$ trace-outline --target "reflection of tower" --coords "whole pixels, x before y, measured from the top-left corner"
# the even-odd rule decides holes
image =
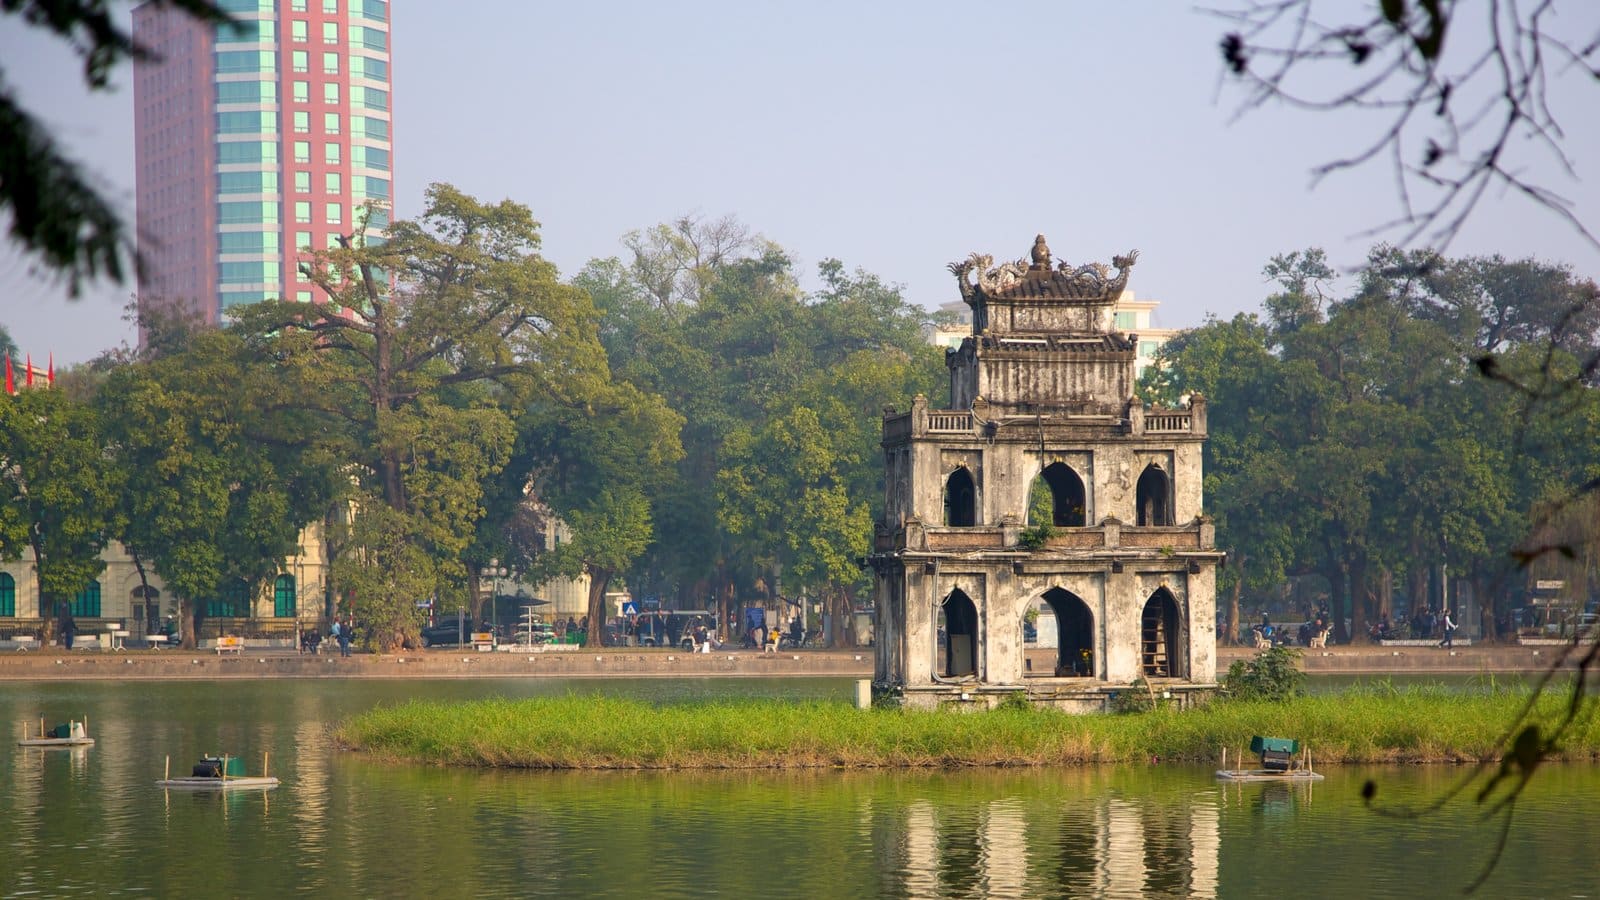
[[[918,395],[908,411],[887,411],[883,423],[886,500],[871,554],[877,609],[875,689],[921,708],[953,703],[992,705],[1021,690],[1033,701],[1073,710],[1102,710],[1112,695],[1143,678],[1180,703],[1215,687],[1215,570],[1222,558],[1202,506],[1202,449],[1207,433],[1205,400],[1197,395],[1180,408],[1147,407],[1134,391],[1137,336],[1118,329],[1112,309],[1125,288],[1137,254],[1113,258],[1113,265],[1057,266],[1041,235],[1027,259],[999,264],[979,255],[951,266],[972,316],[972,334],[945,356],[950,378],[950,408],[940,410]],[[1029,652],[1025,620],[1031,608],[1053,620],[1054,634]]]
[[[903,883],[884,883],[879,892],[918,898],[948,896],[1026,897],[1065,893],[1076,896],[1215,898],[1218,890],[1220,835],[1216,798],[1210,795],[1154,796],[1118,796],[1107,783],[1095,781],[1088,796],[1034,801],[1010,796],[980,804],[942,805],[922,799],[904,807],[902,839],[880,845],[879,870],[897,874]]]

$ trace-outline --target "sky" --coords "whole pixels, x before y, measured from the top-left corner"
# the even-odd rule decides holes
[[[1399,214],[1393,170],[1381,163],[1312,183],[1315,165],[1363,150],[1388,120],[1275,106],[1240,114],[1241,92],[1223,76],[1217,45],[1228,24],[1185,3],[1013,2],[646,2],[527,3],[520,0],[392,0],[395,215],[417,216],[427,184],[446,181],[482,199],[520,201],[542,222],[543,253],[569,276],[591,258],[625,254],[621,236],[683,215],[733,216],[790,252],[809,289],[818,287],[817,264],[831,256],[903,287],[907,299],[931,309],[960,298],[947,264],[979,251],[1003,260],[1023,257],[1042,232],[1057,259],[1080,264],[1139,249],[1130,285],[1141,299],[1159,300],[1156,326],[1183,327],[1257,308],[1272,288],[1260,273],[1272,255],[1317,246],[1339,267],[1356,267],[1376,239],[1369,231]],[[0,64],[7,78],[132,221],[133,208],[132,70],[124,64],[105,93],[87,92],[74,57],[52,38],[0,17]],[[24,352],[67,365],[135,339],[123,313],[132,285],[94,284],[76,300],[11,245],[0,239],[0,320]],[[1600,229],[1600,90],[1580,69],[1556,71],[1550,94],[1573,172],[1521,141],[1512,147],[1511,166],[1571,201],[1574,212]],[[1563,262],[1585,277],[1600,276],[1600,252],[1560,218],[1515,193],[1492,189],[1447,251]],[[1584,44],[1598,32],[1600,3],[1564,3],[1553,29]]]

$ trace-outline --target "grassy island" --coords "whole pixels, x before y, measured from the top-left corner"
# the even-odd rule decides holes
[[[1311,748],[1314,763],[1410,763],[1474,761],[1501,756],[1498,742],[1530,698],[1524,690],[1470,696],[1434,689],[1362,690],[1337,695],[1300,697],[1286,702],[1221,700],[1198,710],[1079,716],[1010,707],[970,714],[882,709],[862,710],[834,702],[741,701],[657,706],[634,700],[590,696],[460,703],[416,702],[364,712],[341,724],[335,736],[342,747],[379,758],[458,766],[563,769],[676,769],[1033,766],[1131,762],[1151,759],[1205,762],[1216,760],[1223,745],[1235,753],[1255,734],[1298,738]],[[1600,760],[1600,721],[1591,714],[1579,720],[1560,750],[1560,760]],[[1538,701],[1534,721],[1555,723],[1567,698],[1553,691]]]

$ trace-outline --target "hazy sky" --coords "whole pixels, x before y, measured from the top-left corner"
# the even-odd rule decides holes
[[[425,185],[443,180],[485,199],[509,198],[528,205],[543,225],[544,252],[569,276],[592,257],[622,254],[621,235],[687,213],[734,216],[790,251],[813,288],[817,262],[832,256],[905,286],[909,299],[930,307],[959,298],[946,264],[977,250],[1005,260],[1026,255],[1035,233],[1045,233],[1058,260],[1103,261],[1135,247],[1142,252],[1130,284],[1142,298],[1161,300],[1156,325],[1179,327],[1256,307],[1268,290],[1260,268],[1273,253],[1321,245],[1337,265],[1356,265],[1374,239],[1362,232],[1397,215],[1393,174],[1383,166],[1310,184],[1313,165],[1364,148],[1383,121],[1274,108],[1235,118],[1239,95],[1224,82],[1216,46],[1227,25],[1183,3],[1077,2],[578,2],[395,0],[391,3],[395,189],[399,218],[418,214]],[[133,216],[132,69],[117,72],[114,92],[90,97],[71,55],[9,16],[0,19],[0,61],[6,76]],[[133,337],[121,314],[132,288],[97,284],[76,302],[10,247],[0,247],[0,321],[35,359],[79,362]],[[1548,211],[1500,191],[1491,193],[1449,252],[1536,256],[1600,276],[1600,254]],[[1600,226],[1600,93],[1577,69],[1552,87],[1576,179],[1545,156],[1520,151],[1513,164],[1574,201],[1577,213]],[[1581,44],[1595,36],[1600,4],[1572,1],[1552,26]]]

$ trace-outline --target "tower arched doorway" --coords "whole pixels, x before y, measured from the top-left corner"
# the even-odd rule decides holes
[[[1035,480],[1030,491],[1028,523],[1032,525],[1050,524],[1056,527],[1083,527],[1086,523],[1086,490],[1082,480],[1072,468],[1064,463],[1056,462],[1046,467]]]
[[[1094,677],[1098,671],[1094,616],[1086,603],[1075,594],[1060,588],[1051,588],[1030,605],[1030,609],[1049,614],[1034,618],[1037,645],[1036,656],[1043,656],[1045,649],[1053,645],[1055,652],[1053,664],[1042,667],[1036,663],[1024,667],[1026,674],[1033,676],[1076,677]],[[1025,644],[1029,617],[1025,612],[1024,623]]]
[[[976,525],[976,485],[971,473],[965,466],[960,466],[946,480],[944,500],[944,525],[956,527],[970,527]]]
[[[1141,474],[1136,484],[1136,525],[1141,526],[1172,526],[1171,482],[1166,472],[1154,464],[1149,464]]]
[[[940,605],[937,624],[937,661],[936,670],[943,678],[962,678],[977,675],[978,619],[975,603],[962,591],[957,588]]]
[[[1152,594],[1143,609],[1141,619],[1141,673],[1148,678],[1181,678],[1188,676],[1188,663],[1182,616],[1177,602],[1169,590],[1163,586]]]

